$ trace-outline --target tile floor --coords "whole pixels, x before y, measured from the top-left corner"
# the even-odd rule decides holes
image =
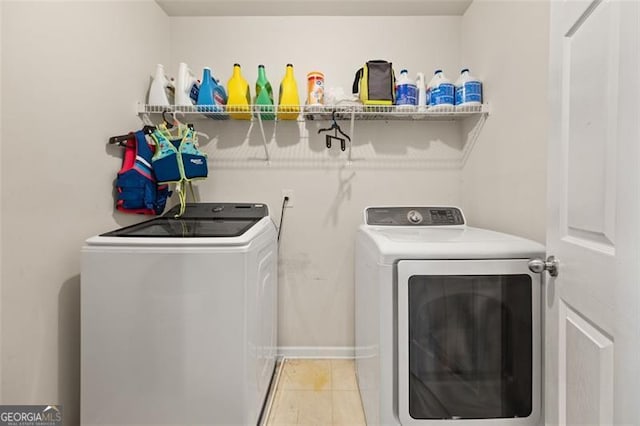
[[[366,425],[356,380],[354,361],[345,359],[317,360],[285,359],[268,420],[266,425],[299,425],[303,424],[324,425]]]

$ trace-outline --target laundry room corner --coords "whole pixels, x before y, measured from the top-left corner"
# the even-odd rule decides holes
[[[150,70],[159,60],[168,59],[167,17],[154,1],[117,2],[1,1],[0,7],[2,65],[0,78],[1,98],[1,237],[0,282],[1,340],[2,404],[61,404],[64,408],[65,424],[79,424],[80,376],[80,308],[79,297],[80,247],[84,239],[100,230],[124,224],[112,214],[113,180],[121,161],[119,151],[106,149],[104,142],[116,126],[134,130],[138,125],[132,93],[145,93],[150,80]]]
[[[527,237],[540,242],[545,242],[546,222],[546,162],[549,121],[548,104],[549,1],[481,1],[473,1],[462,18],[462,63],[473,63],[476,75],[484,77],[483,89],[491,105],[491,116],[484,126],[470,155],[462,169],[462,206],[472,226],[483,227]],[[486,25],[493,20],[498,21],[501,25]]]
[[[281,425],[457,426],[640,425],[640,284],[640,0],[0,0],[0,426]]]

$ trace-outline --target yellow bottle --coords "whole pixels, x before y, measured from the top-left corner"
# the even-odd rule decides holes
[[[294,75],[292,64],[287,64],[285,75],[280,85],[279,94],[278,111],[277,116],[279,120],[296,120],[300,112],[300,104],[297,86]]]
[[[227,111],[231,118],[241,120],[251,120],[251,115],[249,106],[251,101],[249,85],[246,79],[242,76],[240,64],[234,64],[232,77],[228,80],[228,92]]]

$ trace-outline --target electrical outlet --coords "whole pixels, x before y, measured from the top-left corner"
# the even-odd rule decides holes
[[[284,200],[284,197],[288,197],[288,201],[287,202],[286,207],[289,208],[294,206],[293,202],[294,196],[294,191],[290,189],[283,189],[282,192],[282,197]]]

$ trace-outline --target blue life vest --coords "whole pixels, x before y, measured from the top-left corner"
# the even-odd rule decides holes
[[[117,197],[116,208],[122,212],[154,215],[161,214],[164,210],[167,199],[171,194],[167,184],[158,185],[152,166],[152,160],[153,152],[146,140],[144,132],[138,131],[130,134],[130,138],[126,142],[122,166],[117,176],[116,183]]]
[[[181,206],[180,211],[176,217],[182,216],[186,207],[186,193],[183,185],[187,183],[191,186],[193,180],[206,178],[208,174],[207,155],[198,150],[194,129],[190,127],[182,125],[178,127],[178,136],[174,137],[164,126],[160,126],[151,134],[151,138],[155,141],[156,149],[151,161],[158,183],[175,183]]]
[[[183,181],[188,181],[206,178],[208,174],[207,155],[197,150],[194,130],[186,126],[179,126],[179,135],[183,136],[176,139],[165,129],[158,129],[153,132],[151,136],[156,143],[156,151],[152,159],[153,168],[159,183],[179,183]]]

